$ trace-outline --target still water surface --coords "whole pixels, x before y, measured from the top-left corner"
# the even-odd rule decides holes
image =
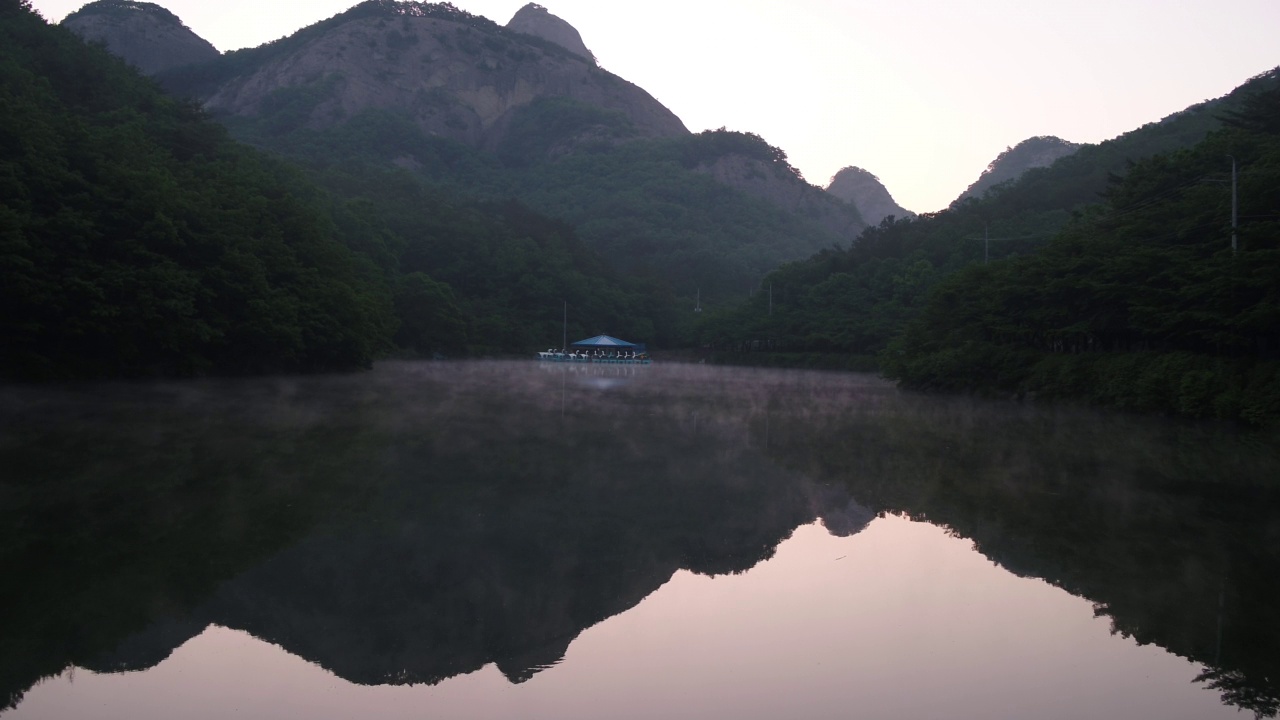
[[[13,582],[0,607],[0,685],[10,701],[1,718],[657,718],[1087,718],[1193,718],[1274,716],[1280,682],[1280,620],[1276,614],[1280,456],[1262,437],[1088,412],[904,395],[871,376],[676,366],[588,369],[513,363],[387,363],[362,376],[0,390],[0,502],[3,568]]]

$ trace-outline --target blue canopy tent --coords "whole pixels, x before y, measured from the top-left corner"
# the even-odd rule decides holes
[[[546,362],[592,363],[634,365],[649,365],[653,361],[648,357],[646,345],[631,343],[611,336],[600,335],[573,343],[571,347],[578,350],[569,352],[550,350],[538,353],[538,360]],[[588,351],[579,353],[578,349]]]
[[[632,349],[640,347],[636,344],[627,342],[607,335],[600,335],[573,343],[571,347],[581,348],[604,349]]]

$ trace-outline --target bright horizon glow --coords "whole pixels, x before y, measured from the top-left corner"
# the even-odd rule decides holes
[[[1001,151],[1033,136],[1054,135],[1073,142],[1098,143],[1225,93],[1280,64],[1280,3],[1275,0],[1076,0],[1051,4],[1040,0],[903,0],[890,3],[843,0],[652,0],[642,5],[580,0],[541,0],[541,4],[576,27],[603,67],[643,88],[679,116],[692,132],[721,127],[752,132],[784,150],[809,181],[823,187],[839,169],[853,164],[876,174],[902,206],[919,213],[941,209],[955,199]],[[271,4],[241,0],[158,0],[198,34],[224,51],[261,45],[346,10],[358,0],[279,0]],[[504,25],[526,0],[454,0],[457,7]],[[32,5],[53,23],[85,4],[84,0],[33,0]]]
[[[946,718],[960,720],[1031,717],[1058,720],[1093,717],[1180,720],[1245,717],[1195,678],[1202,667],[1159,648],[1111,633],[1109,618],[1095,616],[1092,603],[1040,580],[1017,577],[940,528],[890,516],[875,520],[857,536],[833,537],[816,524],[801,527],[768,559],[746,573],[712,578],[682,570],[636,606],[587,629],[572,642],[563,660],[520,685],[511,685],[493,665],[434,685],[368,686],[353,684],[302,658],[241,631],[211,626],[150,670],[114,674],[68,671],[33,687],[6,720],[55,720],[84,717],[129,720],[307,717],[312,720],[347,718],[498,720],[515,717],[567,720],[673,718]]]

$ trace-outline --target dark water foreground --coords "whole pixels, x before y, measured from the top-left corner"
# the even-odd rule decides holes
[[[594,718],[599,717],[1149,718],[1275,716],[1280,697],[1280,455],[1269,438],[1145,419],[903,395],[870,376],[698,367],[542,368],[530,363],[405,364],[339,377],[0,390],[0,700],[9,718],[328,717]]]

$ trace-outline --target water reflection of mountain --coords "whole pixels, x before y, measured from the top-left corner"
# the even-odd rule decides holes
[[[81,577],[35,574],[40,557],[22,557],[37,597],[49,599],[85,580],[87,595],[69,594],[76,609],[56,620],[43,618],[31,603],[18,608],[49,635],[27,637],[18,621],[10,625],[29,648],[51,640],[34,670],[47,675],[69,662],[97,670],[141,669],[155,664],[210,623],[246,630],[359,683],[433,682],[494,663],[515,683],[556,662],[580,631],[639,602],[681,568],[708,574],[742,572],[769,556],[794,528],[822,516],[841,533],[855,532],[873,517],[850,502],[845,491],[818,487],[765,461],[745,419],[771,399],[761,388],[670,384],[646,388],[643,376],[624,388],[601,388],[541,372],[513,376],[512,366],[483,366],[465,379],[440,368],[386,367],[366,381],[313,379],[259,387],[228,383],[187,398],[188,388],[127,400],[116,393],[89,404],[104,422],[82,417],[84,404],[66,403],[77,415],[76,431],[59,434],[64,413],[23,409],[40,420],[9,446],[24,463],[31,511],[43,508],[46,521],[74,502],[85,502],[103,521],[78,543],[45,542],[58,532],[46,528],[26,546],[49,557],[74,551],[96,570]],[[35,499],[34,488],[58,478],[87,491],[92,498]],[[149,567],[164,577],[187,576],[178,603],[169,578],[113,587],[107,577],[145,577]],[[48,474],[37,461],[60,444],[81,460]],[[91,644],[68,637],[87,629],[72,618],[102,598]],[[4,675],[21,691],[32,668],[11,655]],[[144,559],[161,539],[189,564]],[[209,519],[192,529],[179,521],[150,529],[149,522],[174,515]],[[168,503],[155,499],[156,485],[170,489]],[[94,555],[106,540],[114,551]]]
[[[664,417],[632,418],[616,423],[585,415],[558,427],[507,426],[496,430],[452,425],[431,441],[413,445],[397,441],[391,482],[358,521],[315,535],[222,587],[196,614],[204,621],[246,630],[359,683],[432,683],[494,663],[513,681],[528,679],[538,668],[556,663],[579,632],[638,603],[682,568],[709,574],[745,571],[769,556],[794,528],[815,518],[809,486],[774,469],[747,446],[728,444],[705,425],[695,435]],[[486,448],[480,453],[463,438],[474,434]]]
[[[582,630],[637,603],[682,568],[709,574],[744,571],[768,556],[795,527],[819,517],[833,534],[857,533],[877,512],[895,512],[947,526],[1013,572],[1039,577],[1093,601],[1118,631],[1208,665],[1204,679],[1237,706],[1270,715],[1279,696],[1280,625],[1272,608],[1280,581],[1277,449],[1264,441],[1193,427],[1080,413],[903,396],[872,380],[837,374],[650,368],[617,385],[579,382],[580,377],[511,363],[469,365],[388,365],[367,376],[127,387],[4,396],[0,413],[0,564],[25,592],[0,596],[0,687],[17,696],[39,678],[73,664],[104,670],[149,668],[212,622],[248,631],[360,683],[431,682],[494,663],[515,683],[558,661]]]
[[[775,420],[770,454],[781,463],[817,479],[844,483],[855,497],[877,511],[897,513],[944,526],[974,541],[977,550],[1017,574],[1042,578],[1094,603],[1098,614],[1110,617],[1114,632],[1159,646],[1208,666],[1200,681],[1220,691],[1225,702],[1272,718],[1280,708],[1280,617],[1274,600],[1280,596],[1280,457],[1273,439],[1217,429],[1067,410],[1056,411],[968,401],[909,398],[892,411],[857,411],[813,397],[804,402],[809,422],[779,431]]]

